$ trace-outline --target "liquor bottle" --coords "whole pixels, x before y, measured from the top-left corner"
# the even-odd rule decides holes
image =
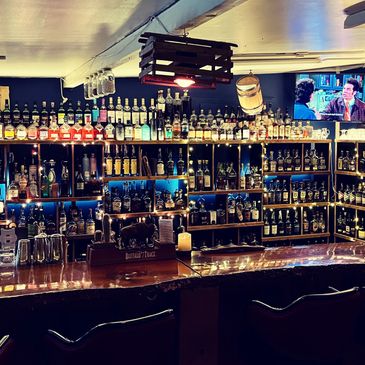
[[[111,117],[109,118],[108,119],[108,123],[105,128],[104,131],[106,141],[107,140],[114,140],[115,138],[115,128],[113,124],[112,125],[112,121]]]
[[[101,101],[101,106],[99,111],[99,115],[100,123],[102,123],[106,124],[107,122],[107,109],[105,103],[105,98],[102,98]]]
[[[134,138],[132,138],[136,141],[141,141],[142,139],[142,129],[138,119],[135,120],[134,131]]]
[[[313,200],[314,195],[313,191],[311,187],[311,183],[309,182],[307,182],[306,187],[306,202],[310,203],[314,201]]]
[[[27,102],[26,104],[25,102],[24,107],[22,112],[22,116],[21,119],[23,120],[23,124],[27,127],[28,127],[31,119],[30,117],[30,113]]]
[[[133,105],[131,111],[131,120],[133,125],[139,124],[140,122],[140,110],[138,106],[138,103],[137,98],[134,98],[133,101]]]
[[[36,126],[40,125],[39,124],[40,119],[40,115],[38,109],[37,103],[35,101],[33,104],[33,109],[31,114],[32,116],[32,121],[35,122]]]
[[[149,123],[146,118],[144,123],[141,128],[142,138],[143,141],[147,141],[151,140],[151,129],[149,125]]]
[[[117,214],[121,213],[122,207],[122,201],[119,195],[119,190],[116,188],[112,188],[112,212],[113,214]]]
[[[74,118],[75,120],[75,124],[82,126],[84,118],[83,116],[83,112],[81,106],[81,102],[82,101],[78,100],[76,106],[75,114]]]
[[[186,114],[183,114],[182,120],[181,123],[180,138],[184,140],[186,140],[188,139],[189,131],[189,127],[188,120]]]
[[[190,118],[189,126],[188,137],[189,140],[194,141],[196,138],[196,134],[194,125],[192,119]]]
[[[342,170],[347,171],[345,170],[349,170],[350,157],[349,152],[350,151],[346,151],[346,154],[342,161]]]
[[[307,216],[307,212],[305,209],[303,212],[303,234],[309,234],[310,230],[310,227],[309,222]]]
[[[310,232],[313,233],[317,233],[319,228],[318,221],[316,217],[316,215],[313,211],[312,214],[312,218],[310,222]]]
[[[12,111],[12,120],[13,124],[15,127],[19,124],[20,120],[20,116],[21,114],[19,108],[18,102],[16,102]]]
[[[141,98],[141,105],[139,109],[139,117],[140,123],[142,126],[147,123],[148,119],[148,115],[147,110],[145,103],[145,98]]]
[[[49,129],[47,125],[48,121],[45,121],[42,117],[40,124],[41,122],[39,129],[39,138],[42,142],[43,141],[48,139],[49,132]],[[47,114],[48,116],[48,113]]]
[[[37,235],[37,222],[34,216],[34,208],[35,207],[31,206],[28,218],[27,219],[27,230],[28,238],[34,238],[35,235]]]
[[[299,235],[300,233],[300,225],[298,217],[298,210],[295,209],[293,225],[293,234],[295,235]]]
[[[115,124],[116,120],[116,111],[114,107],[113,101],[113,97],[109,97],[109,102],[107,110],[107,119],[111,121],[112,124]],[[120,99],[119,97],[119,101],[120,103]]]
[[[203,171],[204,177],[204,190],[211,190],[211,175],[208,164],[208,160],[205,160],[204,163],[204,167]]]
[[[27,129],[20,119],[19,121],[18,119],[17,125],[15,131],[15,139],[18,140],[23,140],[27,139]],[[3,139],[3,132],[4,131],[0,130],[0,134],[1,138],[0,139]]]
[[[59,231],[61,234],[65,234],[66,233],[67,225],[67,217],[64,205],[64,202],[61,202],[60,212],[59,219]]]
[[[172,140],[173,135],[171,122],[169,117],[167,117],[164,127],[164,139],[167,140]]]
[[[172,118],[173,116],[173,99],[171,95],[171,89],[169,88],[167,88],[167,94],[165,100],[165,118]]]
[[[282,212],[284,211],[280,210],[279,209],[278,216],[278,225],[277,223],[278,229],[278,235],[281,236],[285,234],[285,225],[283,219]]]
[[[184,175],[185,165],[185,163],[183,157],[182,148],[179,148],[179,152],[177,164],[177,175]]]
[[[231,190],[235,190],[237,187],[237,174],[235,170],[234,169],[234,164],[235,163],[231,162],[227,170],[228,188]]]
[[[278,227],[275,215],[275,211],[273,210],[271,214],[271,236],[277,236],[278,234]]]
[[[362,151],[362,156],[359,162],[359,171],[361,172],[365,172],[365,150]]]
[[[188,185],[189,191],[193,191],[196,190],[196,180],[195,173],[193,165],[193,161],[191,160],[189,161],[188,178]]]
[[[245,190],[246,188],[246,179],[244,167],[244,163],[242,162],[241,161],[240,177],[240,189]]]
[[[277,167],[278,167],[277,161],[274,157],[274,151],[270,151],[269,163],[270,171],[271,172],[275,172],[277,171]]]
[[[340,155],[337,160],[337,170],[342,171],[343,169],[343,161],[344,157],[343,154],[343,150],[342,152],[341,150]]]
[[[59,139],[59,128],[57,124],[56,117],[54,116],[55,117],[51,117],[49,122],[48,137],[49,140],[56,141]]]
[[[197,124],[195,128],[195,140],[198,141],[202,141],[203,139],[203,128],[202,128],[200,120],[197,123]]]
[[[188,94],[188,90],[184,90],[184,92],[182,98],[182,113],[188,115],[192,114],[191,113],[191,99],[189,95]]]
[[[61,125],[65,123],[65,115],[66,115],[63,103],[61,101],[59,107],[57,114],[57,120],[59,125]],[[33,111],[32,114],[33,116]]]
[[[319,167],[319,157],[317,156],[317,152],[314,148],[313,153],[311,160],[312,170],[314,171],[318,171]]]
[[[65,123],[62,124],[59,129],[59,137],[62,141],[63,140],[69,141],[71,138],[71,129],[66,119]],[[28,127],[28,137],[30,132]]]
[[[70,188],[69,183],[69,178],[68,161],[61,161],[62,166],[61,177],[61,195],[62,197],[66,197],[69,196],[69,192]]]
[[[82,139],[85,141],[93,141],[95,136],[95,132],[90,120],[88,119],[89,120],[85,120],[85,124],[82,129]]]
[[[115,107],[115,114],[114,112],[115,117],[114,121],[118,121],[120,120],[123,125],[124,118],[123,120],[124,115],[123,111],[123,107],[121,103],[121,98],[119,97],[117,97],[117,103]]]
[[[167,174],[168,176],[172,176],[174,173],[174,161],[172,157],[172,151],[169,151],[168,155],[168,159],[166,167]]]
[[[359,182],[358,187],[356,191],[355,198],[355,204],[357,205],[361,205],[362,201],[362,184],[360,183]]]
[[[90,161],[87,155],[87,153],[84,153],[84,155],[82,159],[82,169],[83,175],[85,182],[88,182],[90,179]]]
[[[264,222],[264,227],[263,234],[265,237],[270,236],[270,224],[269,217],[269,213],[268,211],[265,215]]]
[[[202,164],[201,160],[199,160],[197,161],[198,167],[196,173],[196,182],[197,190],[199,191],[203,191],[204,189],[204,173],[202,168]]]
[[[11,121],[9,118],[6,122],[5,128],[4,131],[4,136],[5,140],[14,140],[15,138],[15,129],[13,125],[12,126]],[[4,117],[3,118],[4,120]]]
[[[294,153],[294,171],[300,171],[302,170],[301,165],[301,157],[300,157],[298,149],[296,149]]]
[[[117,141],[123,141],[125,138],[125,132],[121,117],[117,119],[117,124],[115,128],[115,137]]]
[[[82,210],[80,210],[77,222],[77,233],[80,234],[84,234],[85,232],[85,221],[83,217]]]
[[[130,119],[129,119],[125,121],[124,135],[124,139],[127,141],[132,141],[134,137],[134,132],[133,125],[131,123]]]
[[[365,221],[364,217],[362,217],[359,225],[358,234],[358,238],[364,240],[365,238]]]
[[[92,235],[95,233],[95,222],[93,218],[92,209],[93,208],[89,208],[89,215],[87,220],[86,221],[86,227],[85,231],[87,233],[85,234]]]
[[[82,196],[84,195],[85,187],[85,183],[82,172],[82,167],[80,163],[78,166],[78,169],[76,173],[75,182],[75,196]]]
[[[128,153],[128,149],[127,145],[124,145],[123,160],[123,176],[129,176],[130,174],[130,159]]]
[[[135,151],[135,147],[133,144],[132,147],[130,162],[130,172],[131,176],[136,176],[138,173],[138,168],[137,159]]]
[[[124,195],[122,200],[122,206],[123,212],[127,213],[131,212],[131,198],[129,194],[129,187],[128,183],[125,183],[124,186]]]
[[[175,98],[173,100],[173,112],[174,116],[176,113],[179,117],[180,118],[182,114],[182,99],[180,99],[180,94],[179,92],[175,92]]]
[[[119,146],[117,145],[115,145],[115,150],[114,167],[114,176],[121,176],[122,170],[122,162],[121,158],[119,154]]]
[[[307,150],[305,151],[304,162],[304,171],[310,171],[311,169],[311,159],[309,155],[309,150]]]
[[[41,197],[44,198],[48,198],[49,196],[49,184],[48,175],[46,169],[47,164],[46,161],[43,161],[42,166],[41,186]]]
[[[49,162],[48,180],[49,188],[49,196],[53,198],[57,198],[59,194],[59,188],[58,184],[56,180],[55,165],[56,163],[52,158]]]
[[[104,127],[102,126],[100,118],[98,118],[97,122],[94,128],[94,139],[98,141],[100,141],[104,139]]]
[[[284,158],[282,156],[282,152],[280,149],[278,152],[278,156],[276,162],[277,160],[277,171],[279,172],[283,172],[284,170]]]
[[[286,182],[284,179],[283,183],[282,194],[282,203],[284,204],[288,204],[289,202],[289,191],[288,191],[286,186]]]
[[[232,195],[228,195],[227,201],[228,219],[228,223],[235,223],[236,221],[236,201]],[[244,219],[243,217],[242,220]]]
[[[292,226],[290,218],[290,212],[291,211],[287,210],[285,216],[285,220],[284,225],[285,235],[287,236],[291,236],[292,234]]]
[[[289,171],[287,172],[293,171],[293,159],[291,155],[290,156],[290,151],[289,149],[286,153],[286,156],[284,161],[284,165],[285,171]]]
[[[68,105],[68,107],[66,113],[66,117],[67,123],[70,127],[71,126],[75,124],[75,112],[72,105],[72,104],[71,100]]]
[[[314,181],[313,184],[313,201],[317,202],[321,201],[321,193],[319,188],[318,190],[318,185],[317,181]]]
[[[180,118],[178,114],[175,114],[172,126],[172,138],[175,140],[180,140],[181,134],[181,127]],[[166,129],[166,124],[165,127]]]
[[[95,99],[93,99],[93,105],[91,113],[92,115],[92,123],[95,124],[98,122],[99,116],[100,115],[99,110],[97,103],[97,100]]]
[[[275,200],[276,204],[282,204],[282,196],[283,198],[282,191],[280,186],[280,182],[279,179],[276,183],[275,194]]]
[[[125,125],[129,120],[130,122],[132,121],[131,108],[129,105],[129,100],[130,99],[126,98],[125,99],[123,110],[123,121]]]
[[[259,222],[259,209],[257,207],[257,202],[255,201],[252,202],[251,215],[251,221],[257,222],[258,220]]]
[[[105,175],[108,176],[112,176],[113,172],[113,159],[111,155],[111,150],[110,152],[111,146],[109,145],[105,145]]]
[[[349,171],[353,171],[352,172],[356,171],[356,156],[355,155],[351,156],[351,157],[349,161]]]

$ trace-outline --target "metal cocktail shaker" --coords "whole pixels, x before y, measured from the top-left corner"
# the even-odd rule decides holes
[[[54,263],[62,263],[66,257],[67,260],[67,252],[66,239],[64,235],[60,234],[54,234],[50,236],[50,253],[49,262]]]
[[[28,239],[21,239],[18,241],[17,248],[16,265],[27,265],[31,264],[31,251],[30,240]]]
[[[50,242],[47,235],[44,233],[42,233],[34,237],[33,258],[35,264],[44,264],[49,262],[50,256]]]

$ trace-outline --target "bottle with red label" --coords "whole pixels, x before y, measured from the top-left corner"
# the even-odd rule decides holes
[[[94,129],[95,133],[94,131],[95,140],[96,140],[100,141],[104,139],[104,129],[102,125],[101,126],[101,121],[99,117],[96,125],[95,125]]]

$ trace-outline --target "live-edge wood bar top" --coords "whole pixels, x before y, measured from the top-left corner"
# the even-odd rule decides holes
[[[151,286],[159,286],[163,291],[174,290],[189,283],[191,279],[199,278],[199,275],[181,262],[173,259],[169,260],[115,265],[95,266],[91,267],[85,262],[81,262],[69,263],[65,265],[42,265],[26,266],[15,268],[2,268],[0,271],[0,298],[5,297],[20,296],[47,293],[57,293],[96,289],[134,289],[143,288]]]
[[[172,260],[91,267],[85,262],[77,262],[64,265],[38,265],[13,268],[1,268],[0,273],[0,298],[5,298],[47,293],[62,293],[76,291],[107,289],[139,289],[149,287],[157,287],[163,291],[168,291],[187,286],[193,283],[204,283],[204,277],[219,277],[223,278],[228,274],[232,279],[232,274],[244,274],[248,272],[296,268],[301,267],[319,267],[325,270],[327,266],[340,265],[344,267],[350,265],[365,265],[365,244],[357,242],[350,243],[320,244],[309,246],[299,246],[272,248],[252,253],[220,254],[204,254],[193,252],[191,258],[182,260]]]
[[[360,242],[352,242],[350,243],[319,244],[308,246],[299,246],[270,248],[263,251],[241,254],[202,254],[198,252],[194,252],[191,258],[183,261],[190,267],[204,277],[211,276],[220,276],[266,270],[287,269],[299,267],[326,267],[332,265],[340,265],[365,264],[365,244]]]

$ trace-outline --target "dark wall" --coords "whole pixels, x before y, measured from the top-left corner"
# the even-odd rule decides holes
[[[0,85],[10,86],[10,99],[12,104],[18,102],[22,106],[25,102],[32,103],[36,100],[39,105],[42,100],[49,102],[54,100],[57,106],[61,98],[61,94],[60,79],[54,78],[0,78]],[[292,99],[295,82],[295,74],[271,74],[269,75],[259,75],[263,95],[265,101],[272,104],[274,108],[280,107],[285,109],[287,106],[291,111],[293,103]],[[206,110],[210,108],[215,112],[217,108],[222,108],[226,105],[233,106],[238,106],[238,100],[236,92],[235,83],[239,76],[235,76],[231,84],[227,85],[219,84],[216,89],[212,90],[204,89],[193,89],[189,92],[192,97],[194,108],[198,110],[202,108]],[[147,105],[149,105],[149,98],[156,97],[157,91],[162,87],[149,85],[141,85],[137,78],[118,78],[116,81],[116,92],[115,96],[128,97],[130,100],[135,97],[139,99],[145,96]],[[72,89],[64,89],[63,94],[67,97],[74,101],[79,100],[84,101],[83,96],[83,87],[80,86]],[[181,91],[181,89],[177,88],[172,91]]]

